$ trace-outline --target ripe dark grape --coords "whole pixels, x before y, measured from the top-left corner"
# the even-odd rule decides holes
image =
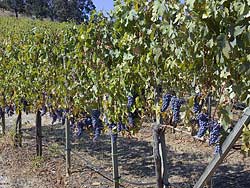
[[[172,95],[167,93],[167,94],[164,95],[162,101],[161,112],[162,112],[166,111],[171,101]]]
[[[124,130],[128,131],[128,127],[123,123],[120,121],[118,123],[118,127],[117,128],[118,132],[120,132]]]
[[[221,128],[220,124],[216,121],[215,120],[211,120],[209,123],[210,133],[209,141],[209,145],[210,145],[214,144],[219,143],[220,137],[219,138],[220,134]]]
[[[128,122],[129,126],[134,127],[135,125],[135,120],[138,116],[138,113],[136,109],[133,113],[132,110],[132,108],[135,104],[135,97],[133,96],[127,96],[128,101],[127,105],[128,111]]]
[[[135,98],[132,96],[127,96],[128,101],[127,105],[128,109],[131,109],[135,102]]]
[[[99,118],[101,113],[100,112],[99,110],[95,109],[93,111],[92,109],[91,115],[92,117]]]
[[[174,95],[171,99],[171,107],[173,114],[173,123],[178,123],[180,120],[180,108],[181,106],[184,102],[184,100],[179,98],[175,96]]]
[[[91,117],[87,117],[84,121],[84,123],[87,127],[88,126],[92,125],[92,121]]]
[[[94,136],[93,141],[96,141],[100,135],[102,128],[103,130],[103,125],[101,120],[100,119],[100,114],[101,114],[99,110],[95,109],[93,109],[91,114],[92,126],[94,130]]]
[[[199,104],[198,97],[200,97],[200,94],[196,94],[195,99],[194,97],[194,101],[193,112],[197,114],[198,113],[199,113],[201,109],[201,105]]]
[[[208,128],[208,119],[209,121],[208,115],[204,113],[200,113],[197,117],[199,128],[199,129],[196,136],[200,138],[205,134]]]

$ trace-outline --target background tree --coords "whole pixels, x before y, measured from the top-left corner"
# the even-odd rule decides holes
[[[48,11],[49,13],[48,4],[48,0],[27,0],[26,3],[26,9],[25,13],[30,16],[35,16],[37,18],[42,18],[40,19],[48,17]]]
[[[2,8],[11,11],[15,11],[16,17],[18,17],[18,13],[23,13],[29,16],[33,16],[40,19],[46,18],[50,18],[53,22],[55,20],[60,22],[69,21],[74,21],[78,23],[84,22],[89,20],[89,18],[91,11],[95,10],[95,6],[92,1],[92,0],[60,0],[1,0],[0,3],[0,8]]]
[[[59,21],[69,21],[73,20],[77,22],[78,23],[85,21],[88,21],[89,19],[90,12],[95,9],[95,5],[93,4],[92,0],[70,0],[72,1],[64,0],[51,0],[50,3],[50,11],[54,18]]]
[[[1,0],[0,3],[0,8],[7,9],[5,10],[14,11],[15,13],[15,15],[17,18],[19,13],[23,13],[25,10],[25,1],[23,0]]]

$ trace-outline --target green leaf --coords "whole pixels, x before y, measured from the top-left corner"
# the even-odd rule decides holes
[[[236,37],[242,34],[245,29],[245,26],[236,26],[234,29],[234,37]]]
[[[187,5],[189,5],[190,9],[193,9],[194,4],[195,0],[186,0]]]

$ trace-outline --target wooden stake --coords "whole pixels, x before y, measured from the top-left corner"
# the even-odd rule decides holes
[[[112,158],[113,173],[114,187],[115,188],[119,188],[119,179],[118,164],[118,159],[117,144],[117,135],[112,135],[117,133],[111,133],[111,142]]]
[[[40,110],[37,110],[36,119],[36,152],[37,156],[42,156],[42,130],[41,119],[41,115]]]
[[[71,153],[70,137],[70,122],[68,117],[67,120],[65,127],[65,135],[66,145],[65,143],[66,147],[65,149],[66,161],[66,176],[70,176],[71,160],[70,151]]]
[[[2,124],[2,134],[5,135],[5,126],[6,128],[5,123],[5,115],[4,108],[1,114]]]
[[[18,116],[16,121],[16,125],[15,140],[15,145],[16,147],[18,142],[18,146],[21,147],[22,145],[22,134],[21,130],[22,126],[22,112],[20,109],[18,112]]]
[[[161,162],[161,159],[159,147],[160,142],[159,139],[159,125],[155,124],[153,126],[153,154],[155,162],[155,169],[157,185],[157,188],[163,188],[162,169]]]
[[[161,130],[160,137],[160,143],[161,145],[160,150],[160,154],[162,161],[162,171],[163,181],[163,185],[164,187],[168,187],[169,185],[168,178],[167,163],[167,152],[166,147],[165,134],[165,130]]]

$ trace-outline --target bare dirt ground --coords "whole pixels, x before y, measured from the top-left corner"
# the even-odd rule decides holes
[[[61,188],[65,187],[70,188],[108,188],[112,187],[112,169],[110,141],[109,135],[103,133],[98,142],[94,143],[90,137],[85,133],[81,139],[72,139],[72,173],[70,177],[65,177],[64,136],[64,127],[60,124],[50,125],[51,120],[47,117],[43,118],[43,158],[34,157],[36,153],[35,146],[35,116],[32,114],[28,115],[23,115],[23,144],[22,148],[14,148],[12,142],[11,143],[16,116],[6,118],[8,136],[0,138],[0,188]],[[213,148],[199,141],[194,141],[192,137],[176,132],[174,135],[169,129],[166,133],[166,138],[168,154],[169,178],[172,187],[177,188],[191,188],[199,178],[213,156]],[[145,124],[138,135],[134,138],[118,137],[119,161],[119,169],[122,187],[131,188],[137,188],[142,187],[153,188],[157,186],[153,185],[132,185],[122,180],[124,179],[135,182],[155,182],[154,162],[152,152],[152,138],[150,125]],[[213,177],[213,187],[218,188],[250,188],[250,157],[246,158],[237,150],[231,150],[229,154],[217,170]]]

